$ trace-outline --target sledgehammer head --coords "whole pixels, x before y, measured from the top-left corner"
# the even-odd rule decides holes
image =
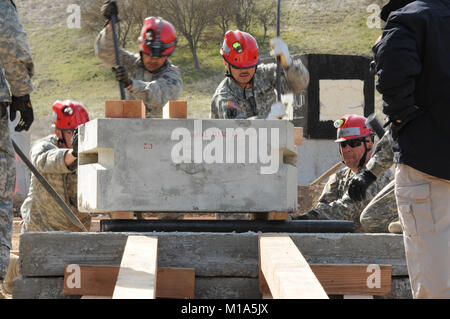
[[[266,119],[271,120],[279,119],[283,119],[283,117],[287,116],[286,111],[286,107],[287,105],[281,102],[277,102],[271,106],[271,110]]]

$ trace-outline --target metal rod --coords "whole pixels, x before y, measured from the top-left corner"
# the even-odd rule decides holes
[[[116,15],[113,15],[111,19],[113,38],[115,55],[116,61],[116,65],[120,67],[120,55],[118,42],[117,37],[116,28],[117,20],[118,20]],[[125,92],[124,85],[123,83],[119,81],[119,86],[120,90],[121,100],[125,100]]]
[[[100,232],[171,232],[232,232],[241,233],[250,231],[255,232],[272,232],[295,233],[350,233],[354,231],[354,225],[352,221],[316,220],[269,221],[255,220],[119,220],[100,220]]]
[[[11,141],[15,151],[30,170],[36,177],[40,181],[43,186],[50,194],[55,200],[63,211],[66,216],[70,219],[72,223],[82,230],[86,232],[88,231],[78,218],[67,205],[64,201],[48,182],[40,173],[37,169],[29,160],[17,145],[14,140]]]
[[[277,102],[281,102],[281,72],[280,57],[277,57],[277,82]],[[280,9],[281,3],[280,5],[281,0],[278,0],[277,5],[277,20],[276,24],[277,32],[277,37],[280,37]]]

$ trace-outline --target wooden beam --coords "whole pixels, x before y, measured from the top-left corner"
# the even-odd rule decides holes
[[[298,146],[302,145],[303,135],[303,127],[294,127],[294,143],[297,147]]]
[[[288,217],[288,212],[264,212],[260,213],[250,213],[252,214],[251,219],[254,220],[286,220]]]
[[[74,287],[73,282],[74,272],[69,270],[67,265],[65,270],[64,281],[63,294],[67,295],[112,296],[119,271],[119,266],[102,266],[80,265],[80,272],[78,275],[80,279],[79,287]],[[195,269],[189,268],[159,268],[157,272],[156,294],[156,298],[194,299],[195,295]]]
[[[362,296],[360,295],[377,296],[389,296],[391,292],[391,265],[350,264],[310,264],[311,269],[328,295],[343,295],[348,296],[353,295]],[[259,289],[262,295],[270,295],[270,290],[261,272],[259,278]]]
[[[305,259],[289,236],[277,234],[264,234],[258,236],[259,250],[259,260],[261,271],[274,299],[328,299],[327,295],[309,266]]]
[[[157,237],[145,236],[129,236],[126,243],[113,295],[113,299],[155,299],[156,295],[157,269],[157,247],[158,241]]]
[[[187,101],[179,100],[170,100],[163,108],[163,118],[167,119],[180,118],[187,118]]]

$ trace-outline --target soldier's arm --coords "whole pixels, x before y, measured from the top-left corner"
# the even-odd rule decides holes
[[[17,12],[11,1],[2,1],[0,4],[0,65],[3,69],[4,75],[9,84],[12,95],[18,97],[26,95],[32,92],[33,88],[31,80],[34,71],[34,67],[25,32],[20,23]],[[7,89],[3,88],[0,97],[0,101],[10,101],[9,93],[7,95]]]
[[[116,60],[114,48],[114,43],[112,33],[112,29],[109,23],[103,30],[101,30],[96,39],[94,47],[97,57],[105,64],[110,67],[116,66]],[[136,55],[126,50],[119,46],[119,50],[120,64],[126,68],[128,72],[129,71],[134,68],[139,59]]]
[[[370,171],[374,176],[378,177],[387,170],[393,165],[393,158],[394,154],[392,148],[389,138],[389,134],[390,133],[386,132],[376,145],[372,156],[366,165],[366,169]]]
[[[67,166],[65,161],[66,153],[70,151],[68,149],[58,148],[51,143],[47,142],[39,142],[33,146],[30,152],[30,157],[33,164],[39,171],[40,173],[47,174],[66,174],[73,172]]]
[[[183,89],[183,84],[181,75],[177,67],[171,66],[169,71],[165,72],[161,77],[150,82],[133,79],[131,86],[127,87],[127,90],[137,99],[142,99],[146,105],[150,106],[153,109],[161,109],[170,100],[177,100]]]
[[[352,200],[346,193],[341,197],[338,188],[338,182],[332,180],[334,175],[332,175],[326,185],[317,205],[314,209],[318,214],[317,219],[324,220],[352,220],[356,218],[363,209],[371,200],[367,197],[366,200],[358,202]]]
[[[292,93],[299,94],[305,89],[306,89],[309,83],[309,72],[307,69],[299,59],[293,60],[292,64],[286,69],[281,68],[281,88],[282,94]],[[274,63],[260,65],[263,69],[264,76],[266,76],[270,82],[272,86],[276,89],[276,64]]]

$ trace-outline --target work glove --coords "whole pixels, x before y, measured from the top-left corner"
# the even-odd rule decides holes
[[[125,87],[127,87],[133,83],[129,77],[128,73],[124,67],[122,66],[118,66],[112,68],[115,73],[116,80],[120,82],[124,83]]]
[[[71,140],[72,150],[72,156],[77,157],[78,157],[78,128],[76,128],[73,135]]]
[[[356,201],[361,201],[366,198],[366,194],[367,188],[378,178],[374,174],[369,171],[365,169],[359,173],[355,175],[350,183],[349,187],[348,192],[350,198]]]
[[[109,19],[110,21],[115,14],[116,18],[118,15],[118,9],[117,5],[115,1],[108,0],[102,5],[101,9],[101,13],[104,18],[109,21]]]
[[[319,215],[319,213],[318,212],[314,210],[310,210],[310,211],[303,215],[293,217],[292,220],[317,220]]]
[[[21,115],[19,122],[15,128],[15,131],[19,132],[23,130],[28,131],[34,119],[33,111],[31,103],[29,94],[19,97],[12,96],[12,101],[10,105],[10,121],[14,121],[16,117],[16,112],[19,111]]]
[[[289,53],[288,47],[281,38],[277,37],[278,38],[271,39],[270,42],[270,46],[272,50],[270,51],[270,55],[275,57],[276,58],[280,57],[280,63],[283,68],[286,69],[292,64],[292,60]]]
[[[0,102],[0,119],[3,119],[7,114],[7,107],[8,107],[10,103],[8,102]]]

